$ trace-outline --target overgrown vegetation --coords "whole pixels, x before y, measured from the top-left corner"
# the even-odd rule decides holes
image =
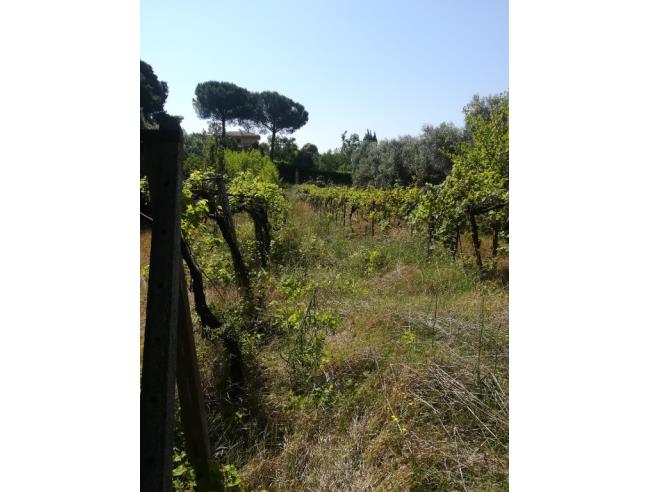
[[[197,343],[216,459],[236,472],[246,490],[464,490],[500,490],[507,481],[508,350],[506,285],[496,280],[480,281],[472,256],[461,244],[455,260],[449,250],[439,249],[432,258],[425,258],[426,237],[411,234],[406,226],[365,235],[363,222],[352,232],[329,214],[320,214],[293,196],[287,224],[277,232],[270,267],[257,281],[257,288],[266,292],[266,333],[245,343],[248,404],[243,409],[223,402],[227,369],[223,362],[224,349],[218,342],[200,338]],[[214,310],[236,313],[239,303],[233,283],[215,281],[206,288]],[[254,240],[250,221],[242,215],[238,221],[241,243]],[[489,248],[487,236],[483,244],[485,257]],[[199,262],[209,254],[195,252]]]
[[[447,126],[426,129],[422,138],[380,141],[368,130],[363,140],[344,134],[341,154],[350,161],[354,179],[366,187],[323,187],[322,183],[282,189],[274,160],[290,142],[277,137],[268,155],[261,150],[238,151],[227,145],[225,123],[254,117],[249,105],[260,97],[227,83],[206,83],[197,88],[196,108],[202,116],[221,121],[215,135],[189,136],[186,143],[182,251],[193,295],[193,316],[202,384],[206,402],[214,470],[231,490],[502,490],[508,484],[508,95],[474,100],[466,108],[466,131]],[[177,490],[194,490],[197,480],[177,431],[172,482]],[[263,104],[281,108],[264,108],[268,130],[276,136],[289,121],[272,122],[272,113],[297,104],[275,93],[267,93]],[[321,158],[315,145],[307,144],[295,154],[301,168],[315,167]],[[141,244],[145,260],[148,236],[143,234]],[[301,125],[308,116],[303,114],[292,123]],[[147,197],[147,182],[142,180],[142,193]]]
[[[383,230],[390,227],[408,224],[412,233],[423,232],[427,235],[427,248],[429,255],[439,240],[456,254],[459,239],[464,232],[469,232],[474,251],[476,263],[482,275],[492,272],[495,265],[494,261],[501,249],[500,236],[508,243],[508,104],[506,99],[495,98],[487,112],[475,111],[467,113],[466,122],[470,132],[470,140],[461,143],[453,153],[447,153],[446,157],[452,164],[450,175],[440,185],[428,184],[423,187],[377,189],[370,187],[364,189],[341,187],[321,187],[313,185],[304,185],[299,188],[301,196],[319,210],[330,214],[353,231],[354,217],[369,223],[370,233],[374,234],[376,226]],[[481,236],[484,232],[491,234],[491,260],[486,263],[481,252]]]

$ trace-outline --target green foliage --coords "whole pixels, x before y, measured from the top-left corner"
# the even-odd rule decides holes
[[[234,489],[243,490],[243,485],[242,480],[235,466],[231,464],[226,464],[221,467],[221,471],[223,475],[225,488],[228,489]]]
[[[375,186],[385,188],[397,185],[407,185],[414,184],[420,187],[426,183],[440,183],[450,173],[452,162],[448,154],[454,152],[464,139],[463,132],[452,124],[443,123],[437,127],[427,125],[423,127],[422,133],[419,137],[406,136],[378,141],[368,134],[349,151],[354,184],[358,186]]]
[[[314,293],[305,312],[294,311],[283,321],[283,326],[289,337],[287,351],[282,357],[287,362],[293,386],[296,391],[306,391],[314,387],[314,381],[322,364],[325,360],[325,335],[327,331],[334,331],[338,321],[329,311],[317,311],[317,297]]]
[[[184,151],[183,170],[187,178],[192,171],[199,170],[203,170],[208,167],[209,159],[209,147],[214,141],[214,137],[203,131],[202,133],[193,133],[184,135]]]
[[[349,257],[349,262],[355,272],[357,272],[364,276],[370,276],[382,270],[387,264],[388,259],[384,252],[378,249],[373,249],[362,249],[355,252]]]
[[[429,250],[434,249],[435,241],[439,240],[451,250],[455,249],[458,236],[468,228],[467,215],[480,218],[481,225],[501,237],[508,238],[508,154],[509,148],[508,125],[508,94],[488,98],[488,104],[477,105],[478,100],[466,114],[466,125],[470,130],[469,141],[462,141],[456,128],[444,124],[435,129],[431,127],[424,128],[424,136],[419,143],[411,141],[411,137],[376,143],[368,139],[359,143],[355,137],[347,139],[343,133],[343,142],[347,147],[354,146],[353,157],[357,163],[354,169],[354,181],[365,181],[378,185],[363,188],[333,187],[325,188],[306,184],[298,187],[298,195],[319,210],[325,211],[336,217],[341,213],[347,214],[352,210],[371,224],[372,229],[387,230],[395,224],[409,224],[412,232],[427,233]],[[406,148],[418,145],[426,147],[424,154],[436,153],[439,160],[452,162],[451,171],[448,164],[441,164],[442,171],[451,173],[441,184],[426,184],[421,187],[388,187],[409,175],[403,164],[410,157],[415,164],[420,155]],[[419,182],[428,174],[424,164],[415,174],[415,181]],[[366,273],[374,272],[375,267],[370,265],[365,269]]]
[[[361,146],[359,135],[356,133],[351,134],[348,138],[346,135],[348,131],[342,132],[341,138],[342,144],[338,153],[343,157],[344,167],[345,171],[353,171],[353,159],[358,153]]]
[[[279,229],[286,221],[288,208],[288,204],[284,194],[276,182],[265,179],[265,173],[254,174],[251,170],[245,170],[234,175],[236,176],[229,183],[229,193],[231,196],[231,205],[235,208],[240,205],[251,205],[254,203],[262,203],[268,213],[270,221],[275,229]],[[272,170],[276,173],[276,169],[270,160],[268,160]],[[268,172],[274,178],[276,174]]]
[[[462,329],[446,333],[445,319],[458,319],[465,326],[466,311],[472,310],[477,279],[445,255],[425,260],[417,234],[424,233],[430,217],[445,221],[439,198],[443,185],[392,189],[322,188],[303,184],[295,196],[311,202],[331,200],[331,211],[357,204],[353,234],[338,220],[337,224],[298,201],[277,241],[292,241],[285,255],[272,263],[262,280],[268,288],[267,319],[275,323],[259,340],[239,329],[244,321],[232,288],[220,286],[208,292],[214,311],[225,320],[224,330],[234,331],[241,343],[243,358],[251,376],[244,391],[252,397],[223,417],[222,407],[215,403],[223,392],[219,385],[221,346],[214,350],[210,343],[197,337],[212,438],[228,490],[290,489],[296,487],[294,477],[304,472],[304,486],[329,490],[348,489],[358,483],[355,463],[369,463],[363,478],[391,488],[434,490],[443,482],[430,474],[448,475],[447,489],[461,489],[464,477],[446,472],[443,464],[459,455],[467,489],[492,490],[483,483],[501,483],[501,478],[484,479],[484,465],[469,458],[476,452],[499,464],[496,472],[506,473],[506,450],[492,451],[498,444],[485,443],[477,421],[458,418],[468,411],[454,401],[453,389],[432,370],[439,364],[454,379],[468,373],[471,382],[473,331]],[[185,212],[185,219],[198,224],[193,243],[201,269],[224,251],[223,242],[213,242],[214,231],[202,223],[203,204],[189,193],[189,204],[196,209]],[[195,478],[184,460],[175,465],[174,487],[191,491]],[[370,236],[362,231],[359,215],[384,223],[395,234]],[[319,464],[345,461],[353,465],[326,481],[318,481]],[[254,197],[256,186],[245,188],[254,179],[239,173],[239,191]],[[251,235],[248,221],[236,221],[241,242]],[[445,445],[444,424],[458,437]],[[317,285],[319,306],[307,303]],[[395,485],[393,469],[408,469]],[[411,237],[400,228],[412,224],[416,233]],[[440,325],[436,327],[437,311],[435,302],[438,291]],[[438,417],[425,405],[426,401],[440,410]],[[200,173],[192,177],[197,187],[202,182]],[[422,435],[426,449],[415,447]],[[398,453],[412,444],[414,453]],[[325,336],[328,330],[340,331],[336,336]],[[502,354],[501,346],[494,346],[492,353]],[[486,391],[475,387],[476,399]],[[484,404],[472,398],[471,402],[483,409]],[[465,379],[457,379],[465,387],[472,389]],[[385,459],[385,449],[397,450]],[[499,365],[494,368],[507,366],[505,355]],[[234,190],[231,178],[227,189]],[[225,261],[224,271],[232,271]]]
[[[285,137],[277,136],[275,140],[274,149],[274,163],[292,164],[294,160],[299,152],[299,149],[293,137]],[[268,153],[270,152],[270,148],[268,146]]]
[[[451,155],[455,153],[466,137],[463,131],[451,123],[442,122],[439,126],[425,125],[420,136],[412,142],[413,159],[405,164],[411,176],[412,183],[421,187],[427,183],[440,183],[450,174],[452,167]]]
[[[312,291],[315,285],[311,283],[304,283],[294,275],[286,274],[280,281],[278,285],[278,289],[288,301],[293,301]]]
[[[334,152],[330,150],[320,155],[317,164],[317,168],[322,171],[333,172],[351,172],[351,167],[350,163],[342,152],[336,149]]]
[[[306,153],[309,154],[315,158],[320,155],[318,149],[316,145],[311,143],[307,143],[303,145],[301,150]]]
[[[253,98],[249,91],[232,83],[228,82],[207,81],[200,83],[196,86],[193,104],[197,114],[201,118],[214,120],[220,124],[220,128],[223,137],[225,134],[225,126],[227,122],[237,122],[240,124],[245,124],[252,118],[254,110],[253,103]]]
[[[298,187],[298,196],[308,202],[316,208],[322,208],[333,213],[337,213],[344,208],[349,213],[351,208],[368,220],[373,220],[377,223],[384,221],[385,228],[389,227],[390,221],[399,221],[408,222],[417,217],[413,214],[423,195],[422,189],[412,187],[408,188],[398,187],[390,189],[381,189],[370,187],[363,189],[343,186],[321,187],[309,184],[305,184]]]
[[[268,156],[262,155],[259,150],[237,151],[225,149],[225,172],[226,176],[234,178],[241,173],[245,173],[256,178],[261,182],[273,183],[277,184],[279,181],[279,177],[277,169],[275,165]]]
[[[168,86],[166,82],[160,81],[149,64],[140,59],[140,112],[141,118],[145,123],[150,124],[155,123],[155,116],[164,111],[164,107],[168,94]]]
[[[372,134],[371,130],[367,129],[365,134],[363,138],[363,141],[368,141],[377,142],[378,140],[374,131]]]
[[[438,292],[467,292],[475,287],[477,277],[443,255],[426,261],[420,248],[424,241],[419,236],[434,228],[435,237],[448,244],[466,227],[466,209],[490,206],[508,198],[508,107],[493,106],[487,117],[470,114],[471,141],[454,146],[453,133],[429,132],[425,156],[438,153],[429,163],[414,151],[424,144],[406,138],[379,142],[368,132],[364,139],[345,143],[365,153],[363,158],[378,170],[366,188],[298,186],[296,196],[323,213],[317,214],[301,204],[294,207],[295,214],[304,213],[303,221],[288,220],[290,205],[277,183],[276,167],[260,152],[225,152],[225,178],[233,209],[262,202],[277,233],[273,238],[271,267],[259,270],[253,280],[263,286],[275,286],[268,298],[268,317],[279,330],[261,335],[243,330],[243,310],[235,304],[232,288],[220,288],[233,282],[232,266],[224,241],[209,219],[209,203],[198,191],[212,187],[215,170],[209,166],[208,137],[192,139],[185,162],[192,166],[182,191],[186,205],[181,224],[208,284],[217,286],[213,308],[224,321],[222,330],[235,335],[247,365],[273,376],[250,384],[261,384],[261,404],[277,430],[269,430],[268,443],[276,447],[277,436],[292,441],[288,452],[299,455],[300,432],[309,440],[315,427],[337,426],[346,434],[351,427],[371,445],[397,433],[399,439],[430,431],[425,425],[430,412],[408,419],[408,404],[391,393],[392,382],[400,384],[395,374],[381,371],[400,366],[399,354],[425,352],[425,357],[418,360],[422,375],[433,358],[453,357],[444,353],[444,344],[452,342],[445,335],[429,340],[427,319],[433,316],[415,303],[428,306],[428,288]],[[249,427],[254,406],[234,411],[230,422],[237,438],[223,443],[223,466],[219,468],[228,489],[244,490],[243,477],[248,484],[261,467],[248,459],[253,445],[263,449],[257,434],[247,442],[241,436]],[[175,449],[173,486],[184,491],[195,487],[195,474],[181,449]],[[237,219],[237,231],[245,258],[250,257],[251,222]],[[412,368],[412,388],[419,392],[431,390],[430,402],[443,406],[443,399],[434,400],[436,385],[424,383]],[[438,485],[425,474],[430,470],[443,469],[440,461],[424,467],[413,480]],[[451,175],[441,184],[425,184],[433,168]],[[507,221],[505,209],[489,210],[483,217]],[[349,331],[326,340],[327,332],[337,330],[341,318]],[[375,226],[377,237],[358,238],[369,225]],[[337,311],[318,309],[317,299],[326,294],[326,306]],[[344,162],[343,152],[329,153],[331,161]],[[383,398],[395,408],[379,410]],[[412,239],[400,230],[403,226],[411,226]],[[457,304],[451,314],[465,310],[465,304]],[[272,480],[264,476],[258,482],[265,487]],[[285,367],[275,352],[280,345]],[[291,139],[286,139],[287,154],[292,152]],[[280,449],[272,459],[290,454]],[[290,426],[305,426],[291,435]],[[483,438],[470,451],[482,449]],[[443,434],[429,439],[443,443]],[[442,420],[455,412],[443,410]],[[211,354],[207,363],[211,374],[213,362]],[[399,307],[401,293],[408,303]],[[380,235],[380,230],[395,232],[388,236]],[[466,432],[459,421],[456,432]],[[301,153],[317,154],[303,147]],[[376,294],[387,296],[375,302]],[[370,460],[368,451],[360,458]],[[364,429],[357,422],[368,421]],[[410,186],[391,186],[401,182]],[[342,228],[342,213],[347,217]],[[410,305],[416,315],[410,316]]]
[[[339,152],[350,164],[354,186],[391,187],[397,185],[406,186],[410,185],[423,186],[427,183],[440,184],[450,173],[459,155],[465,154],[465,145],[476,138],[483,140],[483,124],[489,124],[492,119],[499,120],[502,106],[508,108],[508,92],[504,93],[485,97],[475,96],[463,109],[465,117],[465,129],[457,128],[454,124],[444,122],[437,126],[424,125],[420,136],[405,136],[394,139],[377,140],[375,134],[368,130],[362,139],[355,133],[347,137],[347,132],[342,133],[342,145]],[[324,161],[324,165],[330,170],[334,159],[330,154]]]
[[[352,172],[353,184],[359,186],[391,187],[395,185],[411,185],[422,186],[428,183],[441,183],[451,171],[452,161],[450,156],[466,138],[463,131],[452,124],[445,122],[436,127],[429,125],[423,126],[420,136],[406,136],[378,141],[375,132],[367,131],[361,140],[356,132],[347,137],[346,131],[341,135],[342,143],[341,148],[321,155],[318,160],[318,168],[327,171]]]
[[[270,91],[265,91],[255,95],[255,112],[254,117],[255,123],[273,134],[282,132],[291,133],[305,125],[308,121],[308,113],[302,105],[276,92]]]
[[[471,132],[471,140],[461,146],[453,158],[454,166],[451,174],[444,184],[440,198],[446,205],[467,211],[479,211],[494,207],[500,204],[508,204],[508,167],[509,163],[508,96],[504,95],[499,98],[491,99],[487,115],[482,111],[474,111],[467,114],[466,123]],[[508,222],[508,206],[488,211],[489,220]]]
[[[276,233],[272,248],[272,257],[275,263],[280,264],[285,266],[290,265],[294,266],[302,264],[308,264],[314,262],[324,262],[326,257],[330,256],[330,250],[320,237],[314,234],[303,235],[303,231],[296,228],[294,224],[289,223]]]
[[[277,168],[270,158],[258,149],[240,150],[224,148],[224,169],[222,170],[226,178],[233,178],[239,173],[247,171],[265,181],[275,183],[279,183],[279,176]],[[214,136],[193,134],[188,137],[190,144],[185,152],[184,169],[187,178],[193,171],[209,172],[215,170],[216,165],[211,154],[212,148],[216,144]]]
[[[369,250],[366,255],[366,267],[365,269],[367,274],[371,274],[379,270],[383,267],[385,262],[385,258],[381,251],[377,250]]]
[[[271,133],[270,148],[270,157],[274,160],[275,140],[277,135],[283,133],[289,134],[302,127],[308,122],[308,113],[302,105],[285,96],[273,91],[265,91],[253,95],[254,107],[254,112],[252,118],[255,124],[263,131],[267,131]]]
[[[210,218],[210,210],[207,198],[195,197],[196,193],[215,193],[212,188],[215,173],[211,170],[205,171],[193,171],[184,182],[183,193],[185,209],[181,220],[183,233],[189,244],[195,257],[200,259],[201,270],[211,284],[230,285],[235,279],[231,263],[231,255],[217,227]],[[241,207],[263,206],[271,229],[279,231],[285,223],[288,210],[288,205],[284,194],[277,184],[265,179],[274,179],[276,170],[268,158],[261,158],[258,152],[251,152],[250,160],[240,159],[242,153],[226,151],[226,156],[238,159],[229,161],[229,171],[233,176],[228,183],[228,192],[232,209],[241,211]],[[260,159],[263,166],[256,166],[254,156]],[[250,250],[255,251],[253,242]],[[254,171],[260,173],[255,176]]]
[[[172,483],[174,489],[179,491],[190,490],[194,490],[197,486],[196,474],[188,459],[186,452],[175,447],[173,448],[173,460]]]
[[[507,91],[498,94],[481,97],[477,94],[473,96],[472,100],[462,109],[465,117],[466,132],[470,135],[473,133],[473,127],[472,123],[475,117],[481,118],[483,120],[488,120],[494,109],[504,104],[508,106],[509,95]]]
[[[300,150],[295,157],[294,162],[295,166],[299,169],[304,170],[311,170],[317,167],[320,155],[317,146],[311,143],[306,143]]]

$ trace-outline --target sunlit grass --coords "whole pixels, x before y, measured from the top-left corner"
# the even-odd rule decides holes
[[[236,421],[226,421],[218,414],[220,406],[208,403],[219,399],[223,374],[222,349],[197,337],[198,354],[218,461],[235,465],[249,490],[506,490],[508,482],[508,288],[501,280],[479,281],[465,238],[458,259],[441,249],[427,259],[424,239],[404,228],[370,236],[358,222],[353,231],[314,211],[304,203],[292,200],[291,222],[275,234],[271,264],[266,275],[255,279],[257,289],[264,292],[268,333],[248,359],[253,419],[245,417],[236,432]],[[321,368],[309,393],[294,390],[284,356],[289,338],[277,328],[292,313],[303,312],[315,291],[319,308],[337,319],[336,329],[327,332]],[[207,294],[215,309],[223,312],[236,307],[238,298],[232,285],[209,285]],[[252,263],[254,232],[248,219],[237,217],[237,231],[247,259]],[[482,245],[485,257],[490,248],[486,237]]]

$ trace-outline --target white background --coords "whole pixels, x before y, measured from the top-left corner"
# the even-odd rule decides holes
[[[108,2],[69,1],[4,3],[0,15],[1,74],[0,79],[1,169],[0,300],[0,458],[3,490],[125,491],[139,488],[139,277],[138,110],[139,10],[137,2],[123,0]],[[646,12],[642,2],[551,1],[529,2],[514,0],[510,6],[511,188],[511,489],[515,491],[646,490],[645,471],[648,430],[646,415],[648,324],[646,201],[647,135]]]

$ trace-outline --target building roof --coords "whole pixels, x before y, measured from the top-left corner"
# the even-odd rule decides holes
[[[240,130],[235,130],[237,131],[226,131],[226,135],[232,137],[253,137],[260,138],[260,135]]]

